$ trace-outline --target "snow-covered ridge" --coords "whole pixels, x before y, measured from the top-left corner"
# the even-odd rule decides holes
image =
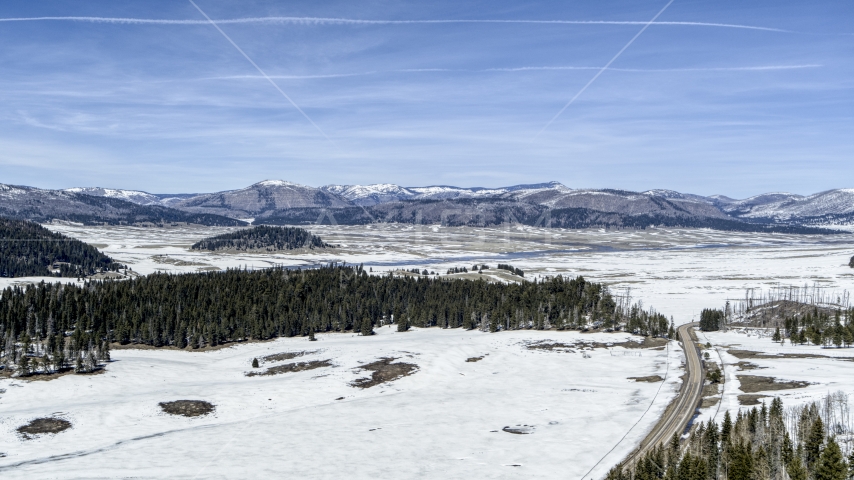
[[[75,187],[62,190],[71,193],[79,193],[87,195],[121,199],[142,205],[161,205],[161,199],[157,196],[146,192],[133,190],[114,189],[97,187]]]
[[[404,200],[434,200],[464,198],[477,198],[498,197],[512,194],[518,197],[542,191],[551,190],[567,192],[572,190],[557,182],[544,183],[493,188],[475,187],[460,187],[444,185],[437,185],[421,187],[405,187],[393,184],[349,185],[326,185],[320,189],[339,195],[356,204],[365,206]]]
[[[754,218],[769,218],[781,220],[789,220],[794,218],[811,217],[830,215],[841,215],[854,212],[854,189],[837,189],[817,193],[806,197],[789,193],[774,193],[757,196],[725,205],[724,210],[741,217]]]

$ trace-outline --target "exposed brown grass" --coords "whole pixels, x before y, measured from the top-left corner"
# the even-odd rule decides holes
[[[312,351],[308,351],[288,352],[279,353],[265,356],[260,358],[263,362],[275,362],[289,360],[302,356],[314,354],[319,352],[319,350]]]
[[[306,362],[299,362],[275,366],[268,368],[263,372],[248,372],[244,374],[249,377],[260,376],[265,376],[305,371],[319,368],[332,366],[331,359],[325,360],[318,360]]]
[[[633,380],[636,382],[655,383],[665,380],[661,376],[657,375],[651,375],[653,376],[635,377],[628,377],[629,380]]]
[[[371,377],[358,379],[351,383],[351,386],[362,388],[368,388],[385,383],[390,382],[415,373],[418,369],[417,365],[403,362],[397,363],[391,363],[397,358],[389,357],[384,357],[379,360],[359,367],[361,369],[371,371],[372,373]]]
[[[739,405],[756,405],[760,404],[760,400],[763,398],[768,398],[768,395],[748,394],[738,395]]]
[[[803,388],[811,384],[809,382],[801,381],[778,381],[774,377],[769,377],[749,375],[737,375],[740,385],[740,390],[745,393],[753,393],[765,391],[772,391],[790,389]]]
[[[48,434],[55,434],[71,428],[72,424],[68,421],[60,418],[48,417],[34,419],[25,425],[17,427],[17,431],[23,438],[28,440],[37,435]]]
[[[176,400],[178,401],[164,402],[159,403],[159,405],[164,412],[173,415],[179,415],[187,417],[196,417],[206,415],[214,411],[215,407],[214,405],[208,402],[199,400]]]

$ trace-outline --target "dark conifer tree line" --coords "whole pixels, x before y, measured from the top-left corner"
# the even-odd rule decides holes
[[[371,276],[361,267],[332,266],[302,271],[277,268],[257,271],[235,270],[177,275],[160,273],[129,280],[90,282],[83,286],[44,283],[26,288],[9,287],[0,294],[0,354],[8,361],[19,356],[25,342],[50,356],[58,355],[67,341],[73,345],[74,351],[61,353],[67,358],[94,350],[109,342],[196,348],[237,341],[313,335],[320,332],[349,331],[370,335],[374,328],[393,323],[406,330],[409,326],[478,329],[494,331],[513,329],[571,329],[597,324],[609,328],[624,328],[645,335],[667,335],[669,323],[662,315],[644,311],[635,306],[623,313],[602,284],[588,282],[582,277],[569,279],[558,276],[547,280],[509,284],[436,277]]]
[[[700,329],[704,331],[716,331],[720,329],[725,319],[725,315],[723,311],[718,309],[702,309],[699,325]]]
[[[789,338],[792,344],[805,344],[809,342],[815,345],[842,347],[850,347],[854,342],[854,308],[843,311],[838,310],[831,315],[827,310],[819,310],[816,306],[812,312],[806,312],[805,314],[788,317],[784,319],[784,329],[781,335],[775,334],[775,341],[783,342],[785,338]]]
[[[38,224],[22,220],[13,220],[0,217],[0,276],[5,277],[38,276],[80,277],[90,275],[98,271],[114,271],[123,267],[90,245],[51,231]]]
[[[524,277],[524,271],[509,264],[498,264],[497,267],[499,269],[505,270],[510,272],[521,277]]]
[[[332,248],[330,244],[325,243],[317,236],[304,229],[296,227],[282,227],[258,226],[253,228],[240,230],[204,239],[194,244],[191,248],[195,250],[251,250],[262,249],[270,251],[279,250],[289,250],[303,248],[313,249],[318,248]]]
[[[721,426],[711,421],[694,428],[687,441],[681,445],[676,435],[668,444],[655,447],[633,465],[616,467],[609,472],[605,480],[769,480],[773,479],[802,480],[849,480],[853,473],[836,439],[837,428],[821,418],[827,411],[823,406],[813,403],[792,411],[784,412],[782,401],[775,397],[769,409],[764,405],[738,414],[734,423],[727,411]]]

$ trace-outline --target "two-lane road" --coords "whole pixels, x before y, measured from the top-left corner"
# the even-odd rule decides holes
[[[692,323],[683,325],[678,328],[678,335],[681,341],[686,358],[687,377],[680,390],[679,394],[667,408],[659,421],[637,448],[624,460],[623,464],[628,465],[639,459],[650,449],[661,443],[669,441],[674,433],[682,434],[693,416],[701,399],[705,376],[702,363],[698,349],[692,335],[692,329],[699,324]]]

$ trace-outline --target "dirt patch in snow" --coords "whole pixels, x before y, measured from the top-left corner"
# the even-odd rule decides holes
[[[276,366],[268,368],[263,372],[248,372],[244,374],[249,377],[260,376],[265,376],[305,371],[325,367],[331,367],[332,365],[330,358],[325,360],[318,360],[306,362],[299,362]]]
[[[633,380],[637,382],[656,383],[665,380],[661,376],[657,375],[651,375],[653,376],[635,377],[628,377],[629,380]]]
[[[38,418],[31,421],[27,424],[17,428],[17,431],[23,438],[28,440],[37,435],[48,434],[55,434],[68,429],[73,425],[68,421],[60,418],[48,417],[44,418]]]
[[[586,345],[567,344],[555,342],[555,343],[540,342],[526,345],[526,348],[530,350],[538,350],[559,351],[563,351],[571,353],[575,352],[574,348],[582,347]]]
[[[466,358],[466,362],[477,362],[483,359],[484,357],[485,356],[480,356],[478,357],[471,357],[467,359]]]
[[[314,354],[319,352],[319,350],[314,350],[312,351],[286,352],[264,356],[260,359],[265,362],[275,362],[289,360],[302,356]]]
[[[811,384],[809,382],[801,381],[779,381],[772,377],[768,377],[749,375],[737,375],[740,385],[740,390],[745,393],[754,393],[764,391],[772,391],[790,389],[803,388]]]
[[[760,404],[760,399],[769,397],[767,395],[749,394],[745,394],[743,395],[738,395],[738,400],[740,405],[756,405]]]
[[[757,369],[768,368],[766,367],[760,367],[757,365],[750,362],[744,361],[739,361],[736,365],[739,369],[741,371],[745,371]]]
[[[52,373],[37,372],[29,374],[29,375],[17,377],[17,379],[28,382],[37,381],[49,381],[68,375],[76,374],[72,368],[66,368]],[[106,372],[106,370],[103,366],[99,366],[91,372],[84,372],[76,373],[77,375],[86,376],[98,375]],[[0,371],[0,378],[6,377],[10,377],[12,372],[7,369],[2,370],[4,371]],[[2,374],[6,371],[6,375]]]
[[[719,397],[710,397],[706,398],[703,398],[701,403],[700,408],[708,408],[716,405],[719,401]]]
[[[580,341],[576,343],[570,344],[555,342],[548,340],[536,343],[525,345],[529,350],[537,350],[562,351],[574,353],[574,349],[588,348],[587,349],[621,347],[628,349],[644,349],[653,348],[660,349],[665,347],[670,340],[658,337],[643,337],[641,341],[628,340],[621,342],[600,342]]]
[[[414,364],[401,362],[397,363],[391,363],[397,358],[389,357],[384,357],[377,361],[357,367],[360,369],[371,371],[372,373],[371,377],[358,379],[351,383],[351,386],[361,388],[368,388],[395,380],[413,374],[418,370],[418,366]]]
[[[710,385],[705,385],[703,389],[702,396],[705,397],[717,396],[719,392],[719,384],[708,384]]]
[[[160,402],[159,405],[164,412],[173,415],[179,415],[187,417],[194,417],[203,416],[213,412],[215,406],[209,402],[198,400],[176,400],[178,401],[164,402]]]
[[[785,359],[789,358],[798,359],[818,359],[827,358],[850,361],[854,361],[854,357],[835,357],[810,353],[793,353],[771,354],[747,350],[731,349],[733,350],[728,350],[728,353],[740,359]]]

